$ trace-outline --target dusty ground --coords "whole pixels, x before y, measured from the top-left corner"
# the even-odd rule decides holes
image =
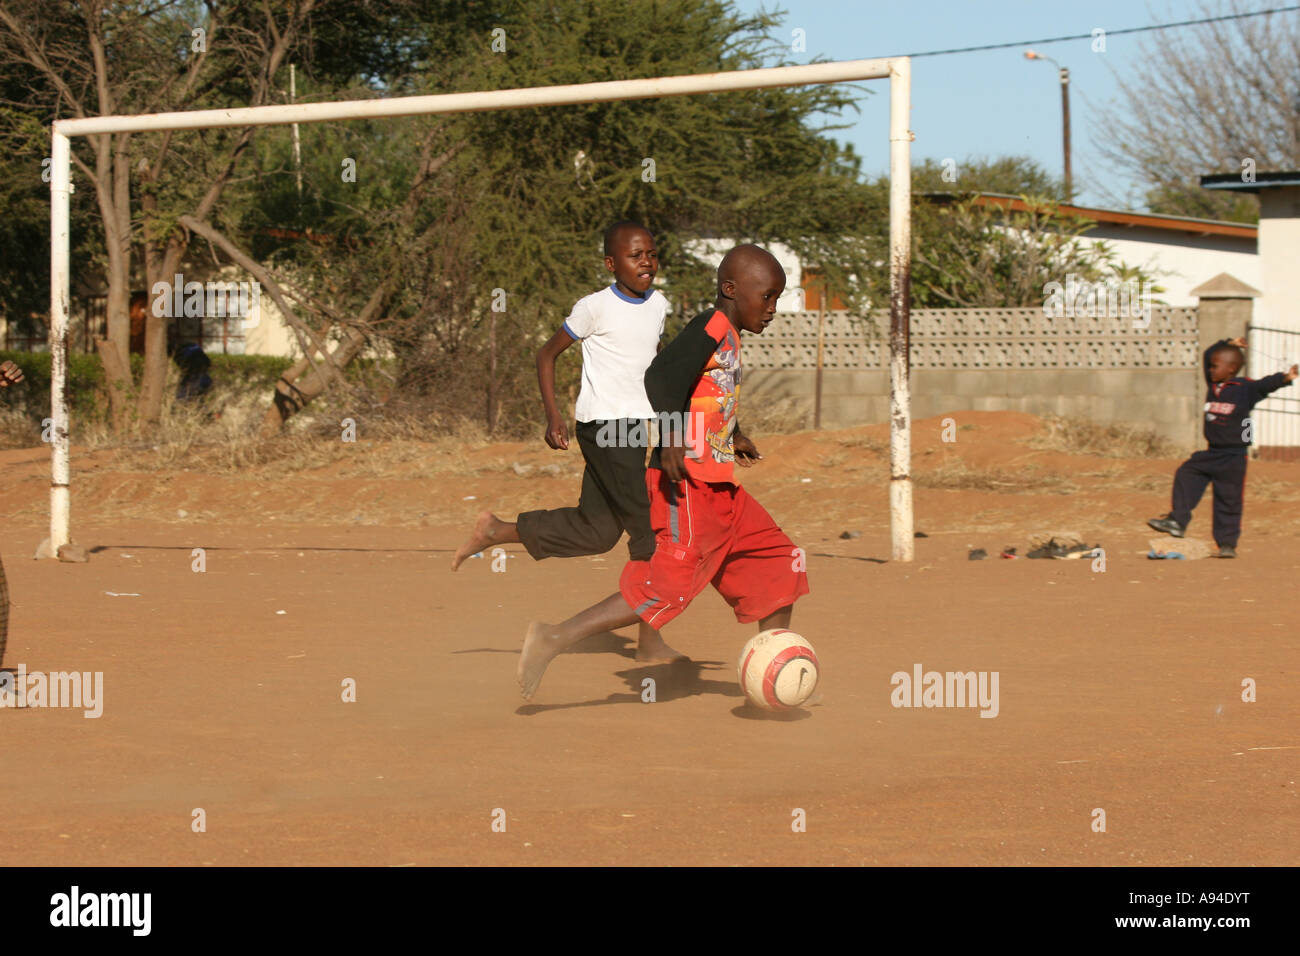
[[[520,639],[530,617],[557,619],[614,590],[624,546],[601,558],[534,563],[515,545],[503,574],[477,559],[452,575],[447,560],[482,505],[506,513],[575,499],[577,456],[524,445],[394,449],[360,442],[334,463],[302,473],[195,469],[152,474],[106,452],[75,455],[74,538],[93,552],[87,565],[28,561],[45,529],[48,473],[44,449],[4,452],[1,543],[13,602],[8,668],[104,672],[103,717],[86,720],[78,710],[0,708],[0,827],[9,864],[1224,864],[1300,863],[1300,652],[1293,601],[1300,562],[1300,464],[1252,464],[1238,561],[1148,562],[1145,518],[1164,511],[1175,460],[1120,460],[1032,450],[1025,442],[1038,426],[1028,415],[959,413],[956,443],[941,443],[939,419],[916,423],[917,561],[890,564],[883,427],[761,439],[765,462],[745,474],[746,484],[808,553],[811,595],[797,605],[794,626],[815,644],[823,664],[822,702],[790,719],[763,719],[741,706],[733,659],[749,633],[709,591],[664,635],[697,663],[672,667],[636,665],[627,636],[607,636],[555,661],[532,705],[522,705],[512,682]],[[891,707],[891,674],[913,669],[999,671],[999,712]],[[1107,549],[1104,573],[1085,561],[967,561],[970,547],[1027,549],[1031,534],[1068,528]],[[515,471],[559,461],[564,473],[515,475]],[[657,679],[657,701],[641,702],[643,677]],[[205,548],[206,572],[193,572],[193,548]],[[1242,702],[1244,678],[1256,681],[1257,701]],[[806,812],[806,833],[791,832],[796,808]],[[205,811],[207,832],[192,832],[194,809]],[[1094,809],[1105,810],[1106,833],[1093,832]],[[341,700],[346,678],[356,681],[356,702]],[[1208,531],[1208,499],[1192,530]]]

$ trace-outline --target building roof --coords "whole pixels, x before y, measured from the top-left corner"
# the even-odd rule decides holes
[[[1273,171],[1257,173],[1250,182],[1244,181],[1241,173],[1216,174],[1200,177],[1200,185],[1204,188],[1216,190],[1224,190],[1257,193],[1264,189],[1294,186],[1300,186],[1300,171]]]
[[[1193,235],[1220,235],[1255,240],[1258,236],[1258,228],[1254,225],[1161,214],[1153,214],[1085,207],[1061,202],[1056,208],[1061,215],[1081,217],[1095,222],[1172,231]],[[1015,211],[1029,211],[1031,207],[1019,196],[984,192],[975,194],[974,200],[977,205],[994,205]],[[923,195],[938,201],[955,201],[958,194],[931,192]]]

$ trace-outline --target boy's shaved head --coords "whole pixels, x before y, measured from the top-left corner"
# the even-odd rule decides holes
[[[614,248],[619,236],[625,232],[634,231],[644,232],[650,235],[649,230],[640,223],[630,220],[622,220],[612,224],[605,230],[603,240],[603,249],[606,256],[614,254]]]
[[[784,270],[776,258],[768,251],[751,243],[733,248],[723,258],[718,269],[718,296],[716,308],[726,316],[737,330],[758,334],[775,318],[777,303],[785,287],[786,279]]]
[[[784,278],[784,271],[775,257],[768,251],[754,244],[746,244],[735,247],[725,255],[719,267],[717,276],[720,294],[723,282],[738,282],[744,277],[756,276],[760,281],[774,275],[778,275]]]

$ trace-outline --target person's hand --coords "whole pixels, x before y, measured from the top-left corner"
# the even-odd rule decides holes
[[[754,462],[763,460],[763,456],[758,453],[758,449],[754,447],[754,443],[750,441],[748,435],[743,435],[738,432],[731,436],[731,450],[736,453],[736,464],[749,468]]]
[[[681,446],[667,446],[660,449],[660,468],[669,479],[675,482],[687,479],[687,473],[685,463],[685,448]]]
[[[6,361],[0,364],[0,387],[8,387],[11,383],[14,384],[24,381],[24,375],[20,368],[11,361]]]
[[[563,419],[558,417],[548,418],[545,440],[549,447],[558,450],[565,450],[569,447],[567,426]]]
[[[1228,340],[1229,344],[1243,349],[1248,347],[1247,340],[1243,337],[1239,337]]]
[[[1300,365],[1294,365],[1285,373],[1285,377],[1288,383],[1292,382],[1298,377],[1300,377]]]

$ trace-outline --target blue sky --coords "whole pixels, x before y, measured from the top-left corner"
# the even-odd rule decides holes
[[[741,11],[788,10],[780,36],[789,37],[796,27],[805,30],[807,53],[789,53],[793,62],[870,58],[1066,35],[1089,34],[1097,27],[1108,31],[1203,17],[1200,3],[1183,0],[1148,3],[1139,0],[937,0],[735,0]],[[914,159],[1020,154],[1030,156],[1058,178],[1062,174],[1061,101],[1057,70],[1051,63],[1025,60],[1025,44],[1001,50],[918,58],[913,61],[912,119]],[[1122,108],[1116,78],[1164,34],[1157,32],[1106,38],[1106,52],[1093,52],[1090,40],[1031,45],[1069,69],[1073,167],[1077,202],[1108,207],[1143,209],[1140,185],[1105,165],[1094,144],[1104,133],[1107,112]],[[888,169],[888,84],[880,81],[863,84],[878,92],[860,101],[861,111],[850,128],[834,135],[852,143],[863,159],[864,172],[883,175]],[[1245,10],[1262,10],[1288,4],[1282,0],[1249,0]]]

